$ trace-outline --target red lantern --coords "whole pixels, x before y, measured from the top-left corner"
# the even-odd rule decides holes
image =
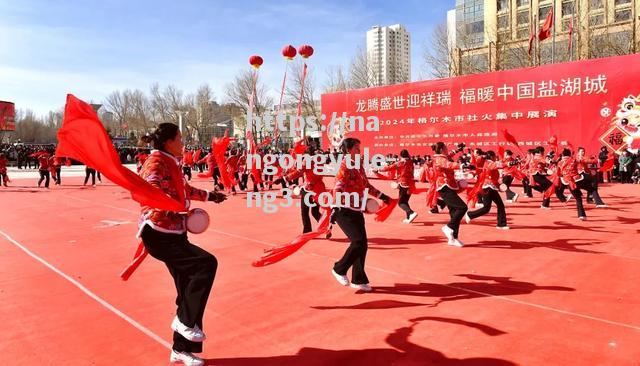
[[[308,58],[312,56],[314,51],[312,47],[310,45],[306,45],[306,44],[301,46],[298,48],[298,52],[304,59]]]
[[[258,70],[263,63],[263,59],[260,56],[256,55],[252,55],[249,59],[249,64],[250,62],[251,66]]]
[[[296,48],[291,45],[286,45],[282,50],[282,55],[289,60],[293,60],[295,57],[297,53]]]

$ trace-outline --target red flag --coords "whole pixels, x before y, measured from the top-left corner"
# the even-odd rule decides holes
[[[614,159],[612,158],[605,161],[605,163],[599,168],[599,172],[603,172],[602,173],[606,172],[610,170],[614,167]]]
[[[193,158],[196,163],[198,162],[202,153],[202,149],[198,149],[195,153]]]
[[[260,145],[261,148],[268,146],[272,141],[271,137],[269,136],[264,139],[264,140]],[[276,130],[277,132],[277,129]]]
[[[224,138],[220,139],[214,137],[211,144],[212,150],[211,155],[212,153],[219,168],[221,179],[223,184],[227,189],[231,189],[233,184],[232,179],[229,174],[226,164],[225,157],[225,153],[230,142],[230,139],[228,135],[228,130],[225,130]]]
[[[161,190],[152,186],[140,177],[122,165],[113,144],[99,119],[91,106],[68,93],[62,128],[58,132],[59,143],[56,151],[56,155],[69,157],[82,162],[100,172],[111,181],[129,191],[136,202],[154,208],[176,212],[185,212],[184,206],[167,195]]]
[[[556,135],[553,135],[549,138],[548,143],[549,145],[556,155],[558,154],[558,148],[559,150],[558,144],[558,140]]]
[[[246,136],[247,142],[249,146],[249,153],[254,157],[258,156],[257,147],[252,135],[251,131],[247,131]],[[261,175],[258,170],[257,167],[257,163],[253,162],[250,167],[252,176],[253,176],[254,182],[256,185],[262,183]]]
[[[397,205],[399,200],[397,199],[390,199],[389,203],[382,206],[375,214],[375,221],[380,222],[384,222],[390,215],[394,209]]]
[[[532,55],[533,45],[535,38],[535,36],[534,27],[532,23],[530,26],[530,35],[528,53],[530,58]]]
[[[522,151],[515,137],[508,132],[507,129],[502,129],[503,137],[504,137],[506,141],[516,146],[521,153],[522,153]]]
[[[329,229],[330,210],[326,208],[325,214],[321,220],[317,229],[311,232],[302,234],[293,239],[292,241],[285,245],[268,249],[265,250],[263,256],[258,260],[251,264],[255,267],[261,267],[276,263],[288,257],[296,252],[311,240],[327,233]]]
[[[553,8],[551,8],[541,29],[538,35],[539,40],[542,41],[550,37],[551,35],[551,30],[553,26],[554,22],[554,17]]]

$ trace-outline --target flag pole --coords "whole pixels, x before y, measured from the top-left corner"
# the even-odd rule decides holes
[[[556,2],[557,1],[553,0],[552,5],[552,10],[551,8],[552,14],[552,31],[553,33],[552,38],[553,36],[552,43],[552,47],[551,64],[555,63],[555,50],[556,30]]]

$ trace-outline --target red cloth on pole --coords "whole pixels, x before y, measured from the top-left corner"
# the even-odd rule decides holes
[[[554,15],[553,8],[551,8],[541,29],[538,35],[539,40],[542,41],[550,37],[551,35],[551,30],[553,26],[554,22]]]

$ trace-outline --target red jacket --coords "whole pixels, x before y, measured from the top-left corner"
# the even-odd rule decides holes
[[[483,169],[487,172],[487,176],[482,188],[490,188],[495,190],[499,190],[500,181],[499,183],[500,176],[499,169],[502,164],[489,160],[485,160],[483,163]]]
[[[413,187],[415,185],[414,176],[414,168],[413,161],[408,158],[402,158],[397,162],[391,165],[385,167],[380,170],[383,171],[397,171],[397,181],[399,185],[405,188]]]
[[[545,157],[540,155],[535,155],[532,159],[529,165],[530,174],[532,175],[536,175],[538,174],[543,175],[547,175],[547,170],[548,164]]]
[[[460,164],[453,162],[449,161],[448,156],[437,154],[433,156],[434,167],[436,176],[436,188],[439,192],[445,185],[454,190],[459,190],[458,184],[455,178],[455,169],[459,169]]]
[[[305,166],[302,170],[292,169],[287,173],[286,178],[288,181],[292,181],[301,177],[304,176],[304,184],[302,187],[305,191],[309,192],[313,192],[318,195],[319,194],[326,191],[326,187],[323,181],[323,177],[316,174],[315,175],[313,167],[307,170]]]
[[[575,183],[583,179],[583,178],[578,172],[577,163],[575,159],[564,155],[557,165],[558,167],[558,175],[560,176],[562,183],[569,186],[572,190],[576,188]]]
[[[348,208],[359,211],[363,211],[365,207],[360,207],[362,201],[366,201],[363,197],[365,189],[368,189],[368,194],[375,197],[380,197],[382,193],[370,184],[363,167],[361,164],[359,169],[349,168],[347,166],[346,160],[343,160],[337,173],[335,179],[335,186],[333,190],[334,196],[334,203],[338,203],[342,207],[346,207],[344,199],[338,202],[338,193],[357,193],[359,202],[353,202],[354,200],[350,198],[350,204]]]
[[[159,151],[154,151],[146,160],[139,175],[153,186],[162,190],[168,195],[175,199],[179,199],[178,186],[172,173],[172,169],[179,169],[178,160],[174,157]],[[180,234],[186,232],[185,221],[185,216],[176,212],[155,209],[147,206],[143,206],[139,222],[140,231],[147,224],[156,230],[162,232]],[[190,186],[184,178],[182,172],[178,171],[179,179],[183,179],[185,203],[186,209],[190,208],[190,200],[196,200],[203,201],[207,200],[209,191],[198,189]],[[163,159],[162,154],[171,158],[169,161],[175,163],[175,166],[170,166],[166,164],[167,159]]]
[[[48,170],[49,168],[49,155],[47,154],[43,154],[38,157],[39,165],[39,170]]]
[[[0,173],[2,174],[6,174],[7,169],[7,165],[8,161],[5,157],[0,157]]]

